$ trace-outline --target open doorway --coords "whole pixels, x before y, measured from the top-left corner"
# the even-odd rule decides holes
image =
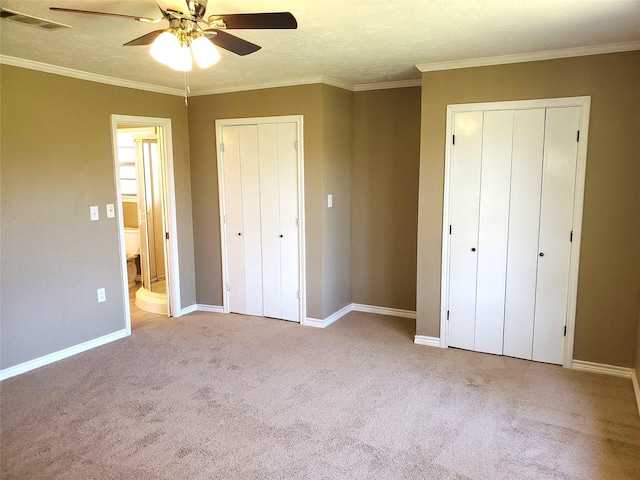
[[[177,245],[175,233],[175,199],[173,185],[173,169],[170,120],[153,118],[112,115],[112,133],[114,145],[114,160],[119,212],[119,231],[127,329],[131,329],[131,318],[150,319],[159,315],[172,317],[179,308]]]

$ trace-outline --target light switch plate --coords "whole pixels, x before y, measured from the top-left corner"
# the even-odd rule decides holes
[[[328,208],[332,208],[332,194],[329,194],[328,197]]]
[[[101,303],[106,301],[106,292],[105,288],[98,288],[97,291],[98,303]]]
[[[115,216],[115,209],[114,204],[106,204],[107,219],[108,218],[114,218]]]
[[[90,217],[91,221],[95,221],[99,220],[99,211],[98,206],[90,206]]]

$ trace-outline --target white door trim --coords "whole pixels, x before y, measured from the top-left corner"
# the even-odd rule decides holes
[[[163,127],[164,134],[157,140],[164,143],[163,168],[166,178],[166,203],[168,222],[167,227],[169,234],[166,263],[167,267],[166,278],[167,286],[168,312],[169,316],[179,316],[181,311],[180,285],[176,209],[176,204],[171,119],[111,114],[112,143],[114,167],[114,176],[116,188],[120,252],[125,319],[125,326],[127,334],[131,334],[131,324],[126,255],[122,202],[117,154],[117,125]]]
[[[298,172],[298,210],[299,226],[298,231],[299,253],[299,289],[300,295],[299,316],[301,325],[306,325],[306,265],[305,242],[305,217],[304,174],[303,115],[290,115],[286,116],[260,117],[231,119],[220,119],[215,121],[216,129],[216,143],[219,202],[219,213],[221,244],[222,268],[223,306],[224,313],[229,313],[229,293],[227,287],[229,275],[228,268],[228,261],[227,238],[225,218],[226,213],[224,172],[222,166],[222,161],[224,154],[221,148],[222,128],[228,126],[269,124],[276,123],[296,123],[298,144],[297,152]]]
[[[510,110],[563,107],[580,107],[580,138],[577,158],[573,215],[573,240],[571,244],[569,282],[569,296],[567,304],[567,332],[564,350],[563,368],[572,368],[575,327],[580,250],[583,210],[590,107],[591,96],[572,97],[499,102],[447,105],[446,128],[445,172],[443,206],[442,255],[440,329],[440,346],[444,348],[448,347],[448,331],[447,318],[448,304],[450,240],[449,230],[451,209],[451,161],[453,154],[452,136],[453,132],[453,118],[455,113],[475,111]]]

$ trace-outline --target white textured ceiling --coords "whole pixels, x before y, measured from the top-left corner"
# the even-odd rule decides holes
[[[207,70],[194,69],[189,76],[193,94],[275,83],[293,83],[323,76],[353,85],[420,79],[420,73],[414,65],[582,47],[640,42],[640,1],[488,0],[484,1],[369,0],[210,0],[207,14],[282,11],[291,11],[298,20],[298,30],[230,31],[264,48],[243,58],[222,50],[222,61]],[[1,7],[73,26],[67,30],[45,31],[6,20],[0,20],[0,54],[121,79],[166,87],[183,88],[185,76],[157,63],[149,56],[148,47],[122,47],[127,41],[164,26],[145,24],[129,20],[48,11],[50,6],[84,9],[153,17],[159,16],[156,0],[0,0]]]

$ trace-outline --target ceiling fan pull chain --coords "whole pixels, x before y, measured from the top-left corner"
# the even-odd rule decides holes
[[[188,72],[185,72],[185,106],[189,107],[188,106],[188,94],[190,93],[189,76]]]

